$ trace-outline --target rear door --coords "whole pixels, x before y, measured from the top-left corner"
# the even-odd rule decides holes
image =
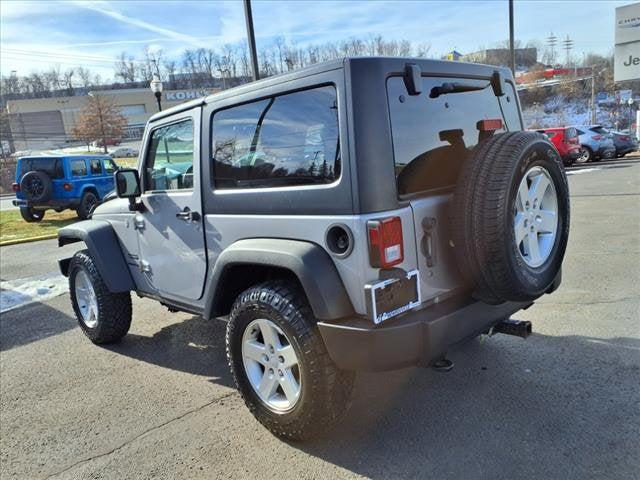
[[[504,126],[495,133],[522,129],[516,94],[511,83],[507,83],[507,94],[499,99],[495,95],[487,79],[478,79],[431,77],[422,77],[422,93],[418,95],[409,95],[402,77],[390,77],[387,82],[388,99],[391,118],[394,153],[399,199],[409,204],[412,210],[416,235],[416,248],[420,273],[422,301],[441,300],[459,289],[462,285],[450,243],[449,206],[459,172],[470,151],[479,141],[481,133],[478,129],[478,121],[500,119]],[[476,90],[430,96],[431,90],[450,82],[480,89]]]
[[[140,239],[140,266],[156,293],[163,297],[185,302],[201,298],[207,265],[202,217],[200,180],[200,108],[169,117],[153,124],[146,136],[141,175],[143,193],[141,199],[145,210],[136,214],[134,220]]]

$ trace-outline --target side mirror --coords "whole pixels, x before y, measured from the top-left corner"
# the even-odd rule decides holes
[[[119,169],[114,173],[117,196],[120,198],[135,198],[140,196],[140,181],[138,171],[134,169]]]
[[[141,195],[140,181],[138,171],[134,169],[119,169],[114,173],[116,190],[117,196],[120,198],[129,198],[129,211],[142,211],[144,207],[142,203],[137,203],[135,199]]]

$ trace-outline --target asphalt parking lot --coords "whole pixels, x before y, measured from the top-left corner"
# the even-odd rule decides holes
[[[77,328],[67,294],[3,313],[0,320],[0,477],[5,478],[253,478],[407,478],[468,479],[473,478],[626,479],[640,476],[640,159],[623,160],[571,170],[572,227],[561,289],[513,318],[533,321],[534,334],[526,340],[501,335],[472,341],[449,354],[456,366],[449,374],[418,368],[382,374],[359,375],[353,405],[340,426],[325,438],[304,444],[288,444],[272,436],[254,420],[233,388],[224,353],[224,324],[185,314],[171,314],[154,301],[135,299],[133,328],[120,344],[103,348],[92,345]],[[54,272],[59,251],[54,241],[3,247],[0,251],[2,281]]]

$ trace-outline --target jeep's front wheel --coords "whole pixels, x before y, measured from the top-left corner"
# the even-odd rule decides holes
[[[113,293],[109,291],[96,267],[95,263],[88,250],[83,250],[76,253],[69,264],[69,282],[72,305],[80,327],[86,336],[95,344],[113,343],[121,339],[129,331],[132,315],[132,306],[129,292],[119,293]]]
[[[247,406],[257,420],[276,435],[294,440],[308,439],[327,431],[345,411],[350,398],[354,377],[353,372],[340,371],[330,358],[316,325],[316,321],[303,295],[293,285],[282,282],[267,282],[244,291],[234,303],[227,328],[226,342],[229,364],[236,384]]]

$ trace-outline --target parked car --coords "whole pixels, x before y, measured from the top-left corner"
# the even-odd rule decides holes
[[[565,166],[570,166],[575,162],[577,158],[581,156],[582,152],[577,131],[574,127],[557,127],[538,130],[537,131],[546,135],[548,139],[552,142],[558,151],[562,159]]]
[[[139,153],[136,149],[129,147],[120,147],[116,149],[109,153],[110,156],[114,158],[133,157],[137,157]]]
[[[102,147],[106,145],[107,146],[115,146],[120,145],[121,141],[121,139],[115,138],[108,138],[104,140],[102,140],[102,139],[94,141],[91,146],[98,147]]]
[[[631,152],[637,151],[638,147],[638,142],[634,136],[627,133],[620,132],[614,131],[609,131],[613,137],[614,144],[616,152],[616,157],[620,158]]]
[[[52,209],[58,212],[68,209],[74,209],[80,219],[86,219],[94,207],[99,204],[106,194],[114,189],[114,173],[118,167],[110,157],[92,155],[71,156],[23,157],[18,159],[16,167],[16,182],[12,184],[17,197],[12,203],[19,208],[23,219],[28,222],[40,222],[44,217],[46,210]]]
[[[596,161],[602,158],[609,159],[614,158],[616,152],[613,137],[609,132],[600,125],[581,125],[575,127],[579,136],[579,141],[582,148],[581,156],[576,159],[576,163],[584,163],[592,161]]]
[[[540,133],[524,131],[514,81],[509,69],[478,64],[402,58],[347,58],[315,65],[283,75],[268,78],[170,108],[151,116],[145,132],[139,169],[121,169],[115,174],[117,197],[97,207],[91,219],[59,229],[59,245],[84,241],[86,248],[59,262],[61,272],[69,278],[71,303],[83,333],[95,344],[115,342],[128,332],[132,318],[131,292],[159,301],[171,311],[186,311],[210,320],[227,315],[226,348],[232,376],[250,412],[276,435],[299,440],[326,432],[346,410],[356,371],[385,371],[417,365],[451,368],[445,356],[450,347],[485,332],[528,336],[532,324],[508,318],[559,286],[569,227],[569,198],[567,182],[556,148]]]

